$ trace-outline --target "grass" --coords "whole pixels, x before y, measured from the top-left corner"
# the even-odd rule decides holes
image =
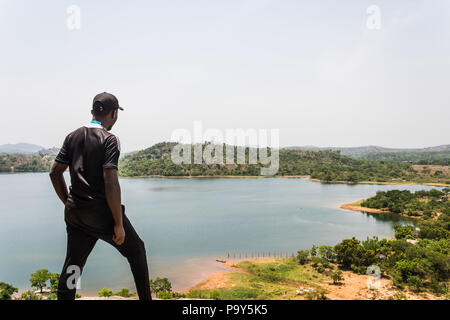
[[[311,266],[305,265],[299,265],[295,258],[280,258],[270,262],[258,261],[254,262],[244,261],[237,264],[236,266],[245,272],[236,272],[228,274],[227,282],[224,288],[217,289],[197,290],[192,290],[187,293],[187,297],[194,298],[228,300],[238,300],[247,299],[251,300],[282,299],[292,299],[297,297],[295,291],[301,286],[305,286],[318,288],[317,283],[322,283],[329,282],[330,278],[314,270]]]

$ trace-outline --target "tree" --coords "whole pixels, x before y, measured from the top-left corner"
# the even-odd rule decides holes
[[[151,291],[157,294],[160,292],[172,292],[171,282],[167,279],[169,278],[162,278],[158,277],[154,280],[150,280],[150,285]]]
[[[309,256],[309,250],[299,250],[297,253],[297,259],[299,263],[299,264],[303,265],[310,261]]]
[[[2,282],[0,282],[0,300],[10,300],[13,293],[18,292],[18,289],[9,284]]]
[[[34,272],[36,273],[31,274],[30,281],[32,287],[40,290],[40,293],[43,293],[43,288],[47,288],[47,282],[50,278],[51,273],[49,273],[49,271],[45,269],[41,269]]]
[[[58,286],[60,274],[56,273],[50,273],[50,278],[49,276],[50,283],[50,287],[51,293],[57,293]]]
[[[313,257],[317,255],[318,247],[315,245],[313,245],[310,251],[310,255]]]
[[[341,270],[338,270],[334,272],[331,275],[332,281],[333,279],[333,284],[336,285],[340,283],[340,281],[342,281],[344,279],[342,274],[343,274]]]
[[[336,260],[346,268],[350,268],[352,264],[359,266],[363,257],[363,248],[358,240],[354,237],[351,239],[345,239],[340,243],[335,246],[334,251],[336,254]]]
[[[319,256],[329,261],[333,261],[335,257],[334,250],[332,246],[321,245],[320,247],[319,245],[318,252]]]

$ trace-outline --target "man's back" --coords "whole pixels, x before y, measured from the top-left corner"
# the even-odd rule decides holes
[[[118,138],[109,132],[118,119],[118,110],[123,110],[114,95],[105,92],[94,96],[92,113],[93,119],[89,125],[80,128],[70,133],[65,139],[63,145],[50,170],[50,177],[56,193],[65,206],[64,214],[67,233],[67,250],[65,262],[58,283],[58,300],[75,300],[76,288],[73,282],[73,271],[77,269],[80,276],[88,257],[99,238],[113,246],[129,261],[139,298],[143,300],[151,300],[150,283],[144,242],[139,237],[125,213],[125,207],[121,203],[121,192],[117,169],[120,152],[120,144]],[[70,195],[63,174],[69,166],[71,177]],[[75,277],[75,283],[79,280]]]
[[[102,203],[106,204],[105,189],[103,174],[103,168],[108,167],[117,168],[120,151],[120,143],[118,138],[113,134],[104,129],[98,122],[94,121],[88,125],[80,128],[72,132],[67,136],[61,149],[55,161],[67,164],[70,170],[71,182],[69,201],[79,207],[85,207]]]

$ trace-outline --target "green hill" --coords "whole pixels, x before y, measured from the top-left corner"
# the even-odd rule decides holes
[[[36,155],[14,154],[0,154],[0,172],[45,172],[49,171],[51,166],[54,159],[54,155]]]
[[[419,152],[402,152],[380,153],[374,153],[362,154],[353,156],[354,158],[361,159],[371,160],[376,161],[399,161],[410,162],[415,164],[432,165],[450,165],[450,150],[443,151],[439,151],[427,152],[423,151]]]
[[[425,176],[416,172],[411,164],[399,162],[383,162],[360,159],[356,159],[342,155],[337,151],[326,150],[322,151],[280,149],[279,154],[279,168],[277,176],[296,176],[307,175],[314,179],[332,182],[374,182],[397,183],[411,182],[424,183],[439,183],[450,184],[450,177],[447,170],[443,176]],[[124,156],[120,163],[120,175],[125,176],[235,176],[260,176],[260,169],[263,164],[248,164],[249,148],[245,149],[247,164],[216,164],[210,165],[204,164],[174,164],[171,159],[171,152],[176,143],[163,142],[146,149]],[[202,144],[203,150],[208,144]]]

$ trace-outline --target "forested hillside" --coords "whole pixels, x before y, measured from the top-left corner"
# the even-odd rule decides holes
[[[294,176],[307,175],[314,179],[325,181],[360,182],[416,182],[445,183],[450,184],[450,177],[447,170],[443,175],[426,175],[415,170],[411,164],[399,162],[382,162],[351,158],[334,151],[310,151],[281,149],[279,153],[279,167],[278,176]],[[255,176],[260,176],[261,164],[235,164],[227,165],[187,164],[175,165],[171,159],[171,152],[176,143],[163,142],[146,149],[124,156],[120,163],[120,175],[125,176]],[[246,156],[248,161],[249,148],[245,148]],[[202,148],[206,147],[205,143]]]
[[[377,161],[383,161],[410,162],[415,164],[432,165],[450,165],[450,150],[444,150],[446,151],[423,152],[406,152],[378,153],[374,153],[355,155],[352,157],[359,159],[363,159]]]
[[[36,155],[14,154],[0,154],[0,172],[44,172],[49,171],[52,163],[54,159],[54,156],[48,155]]]

